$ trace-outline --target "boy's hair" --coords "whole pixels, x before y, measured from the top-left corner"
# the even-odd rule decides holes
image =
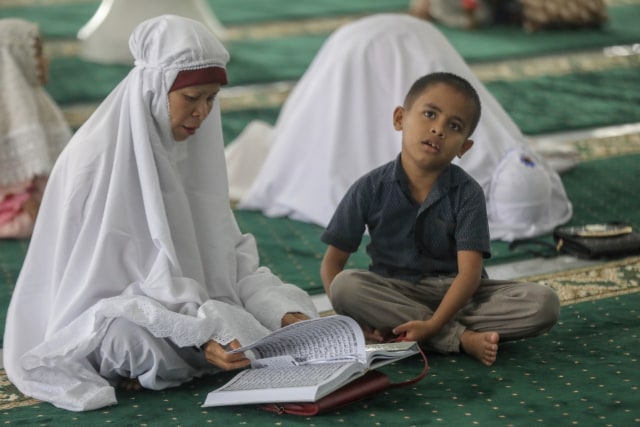
[[[481,112],[481,102],[478,94],[474,87],[465,79],[455,74],[447,72],[435,72],[423,76],[414,82],[405,97],[403,105],[405,109],[409,109],[418,97],[430,86],[440,83],[446,84],[456,89],[473,103],[475,108],[475,113],[471,122],[469,136],[473,133],[479,121]]]

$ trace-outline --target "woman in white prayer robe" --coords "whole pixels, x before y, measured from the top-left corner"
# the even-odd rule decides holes
[[[130,37],[130,48],[135,58],[135,66],[76,133],[53,167],[34,233],[9,306],[4,339],[4,366],[11,382],[24,394],[76,412],[116,404],[114,387],[124,379],[126,384],[156,390],[176,386],[204,374],[243,367],[249,363],[244,354],[232,355],[225,350],[253,341],[282,326],[318,315],[309,295],[296,286],[285,284],[259,263],[255,238],[240,232],[230,207],[217,91],[226,83],[227,52],[204,25],[189,19],[167,15],[141,22]]]
[[[515,123],[482,84],[450,43],[431,23],[411,16],[399,14],[379,14],[363,18],[339,28],[326,41],[284,104],[274,127],[262,122],[252,122],[226,149],[231,197],[239,201],[239,208],[261,210],[266,216],[282,216],[326,226],[343,195],[353,182],[368,171],[393,159],[400,151],[401,134],[392,127],[392,113],[414,81],[424,74],[437,71],[449,71],[464,77],[477,89],[482,102],[483,113],[473,137],[475,148],[454,162],[471,174],[483,187],[487,202],[492,240],[510,240],[543,234],[572,217],[572,207],[558,173],[532,149]]]
[[[31,235],[49,172],[55,160],[72,135],[61,111],[44,88],[48,78],[48,62],[43,53],[43,43],[38,26],[34,23],[18,18],[0,19],[0,238],[26,238]]]

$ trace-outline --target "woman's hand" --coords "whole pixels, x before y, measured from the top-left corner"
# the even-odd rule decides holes
[[[227,350],[233,350],[242,347],[236,338],[227,345],[223,346],[215,341],[211,340],[204,344],[201,348],[204,350],[206,361],[227,371],[244,368],[250,365],[250,360],[246,357],[244,353],[231,353]]]
[[[362,326],[362,330],[365,338],[365,342],[369,344],[376,344],[386,342],[391,338],[387,335],[386,335],[380,330]]]
[[[308,320],[310,318],[309,317],[302,313],[298,312],[290,312],[285,314],[282,318],[281,323],[281,327],[284,327],[291,324],[304,320]]]

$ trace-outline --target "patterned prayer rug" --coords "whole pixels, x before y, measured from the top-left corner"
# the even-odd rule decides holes
[[[163,392],[118,393],[119,406],[80,414],[64,411],[22,395],[0,370],[0,421],[7,425],[65,426],[72,425],[191,426],[214,425],[237,426],[364,426],[487,425],[491,426],[550,425],[628,426],[640,424],[635,397],[640,386],[637,345],[640,328],[640,256],[580,269],[528,278],[556,289],[563,303],[562,320],[551,332],[539,338],[503,344],[498,362],[486,370],[468,357],[430,355],[431,372],[425,380],[413,387],[391,391],[318,418],[301,418],[265,414],[252,407],[200,409],[206,393],[226,381],[230,375],[204,378]],[[492,30],[485,32],[444,31],[468,60],[491,60],[472,64],[474,71],[511,113],[526,133],[552,132],[558,123],[566,129],[571,120],[582,120],[574,128],[595,125],[592,118],[637,121],[638,53],[632,46],[616,47],[621,56],[579,51],[579,49],[606,45],[607,41],[637,42],[638,0],[608,0],[608,5],[614,8],[612,25],[600,34],[583,32],[555,37],[549,35],[525,36],[515,29],[498,49],[499,36]],[[221,99],[225,123],[225,138],[229,142],[252,117],[273,120],[291,88],[329,32],[360,15],[351,2],[332,0],[332,7],[339,9],[337,16],[318,17],[319,13],[303,13],[298,8],[303,2],[290,1],[289,6],[268,11],[278,2],[261,2],[259,7],[247,7],[253,0],[208,0],[210,4],[225,5],[237,15],[227,28],[237,62],[232,65],[235,82],[256,83],[250,73],[263,67],[248,67],[246,63],[277,64],[278,51],[296,59],[286,74],[274,76],[247,91],[230,92]],[[83,24],[99,0],[1,0],[0,15],[31,6],[33,15],[49,24],[45,49],[53,58],[54,94],[71,102],[64,105],[66,116],[74,127],[81,125],[100,99],[127,72],[127,67],[88,66],[93,78],[86,87],[70,76],[69,70],[84,70],[87,65],[77,59],[78,44],[68,20]],[[565,178],[578,212],[576,220],[595,221],[603,212],[636,218],[636,189],[629,190],[637,181],[637,155],[640,151],[640,133],[619,136],[580,138],[567,143],[578,148],[586,164]],[[317,268],[323,247],[317,238],[318,228],[284,219],[268,219],[252,212],[239,212],[240,227],[257,235],[263,262],[288,279],[320,288]],[[10,296],[28,241],[0,243],[0,280],[7,285],[0,295],[2,325]],[[507,58],[511,49],[550,53],[549,46],[561,43],[578,50],[534,59],[529,57]],[[388,367],[386,373],[399,378],[411,376],[419,367],[411,360]],[[379,10],[403,7],[408,3],[362,0],[359,4]],[[491,245],[496,260],[507,261],[511,255],[505,244]],[[603,195],[617,200],[615,210],[600,199]],[[605,183],[625,181],[612,193]],[[484,48],[476,48],[468,40],[485,41]],[[289,46],[298,46],[301,55],[290,55]],[[316,12],[326,7],[326,2],[315,2]],[[264,50],[265,38],[270,40],[273,51]],[[362,253],[349,262],[366,262]],[[301,42],[286,41],[286,37],[301,36]],[[284,18],[273,19],[273,11]]]
[[[633,257],[610,262],[593,267],[582,268],[558,273],[529,277],[522,280],[535,281],[550,286],[556,290],[564,307],[578,304],[576,309],[581,309],[589,306],[579,304],[618,297],[619,300],[624,300],[625,295],[638,293],[640,289],[640,257]],[[3,369],[0,373],[0,413],[19,407],[36,405],[41,403],[23,395],[8,381]],[[637,319],[639,313],[630,313],[629,321],[633,322],[633,315]],[[195,408],[196,401],[202,400],[202,395],[192,399]],[[9,413],[5,412],[5,416],[10,419]],[[600,380],[606,382],[606,377]],[[188,385],[180,388],[190,388]],[[49,405],[42,405],[43,409]],[[519,363],[525,363],[522,359]],[[558,328],[563,328],[559,324]],[[597,324],[592,327],[597,328]]]

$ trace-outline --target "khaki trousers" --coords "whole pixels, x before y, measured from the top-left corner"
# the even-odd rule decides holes
[[[447,323],[438,334],[420,344],[431,350],[443,353],[460,352],[460,337],[466,329],[479,332],[493,331],[499,333],[501,342],[542,334],[552,328],[558,321],[560,308],[559,299],[552,288],[535,283],[483,279],[477,291],[452,320]],[[353,318],[363,327],[370,327],[388,334],[395,327],[408,321],[429,319],[437,308],[454,279],[450,277],[427,278],[415,283],[384,277],[366,270],[344,270],[336,276],[330,287],[331,302],[335,311]]]

